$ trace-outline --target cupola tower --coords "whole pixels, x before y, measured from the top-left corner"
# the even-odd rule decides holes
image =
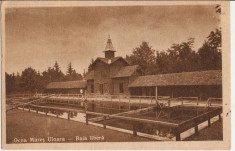
[[[111,41],[110,35],[109,34],[108,38],[104,53],[105,53],[105,58],[106,58],[110,59],[115,57],[115,52],[117,51],[114,51],[114,48]]]

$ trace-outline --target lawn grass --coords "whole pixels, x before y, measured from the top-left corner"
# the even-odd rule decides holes
[[[223,122],[215,121],[217,122],[215,122],[209,127],[203,128],[205,129],[200,130],[197,136],[195,135],[193,135],[185,139],[184,141],[200,141],[219,140],[217,141],[223,140]]]
[[[48,141],[48,137],[61,138],[65,138],[66,142],[100,142],[98,141],[107,142],[128,142],[149,141],[153,141],[147,138],[137,137],[133,137],[133,135],[120,132],[108,129],[104,129],[101,127],[94,126],[74,121],[71,121],[50,116],[39,114],[34,113],[36,112],[31,112],[19,110],[11,110],[6,115],[6,143],[14,143],[14,139],[26,139],[28,144],[30,138],[44,138],[46,143]],[[97,140],[90,140],[90,136],[98,137],[102,137],[105,139]],[[76,136],[83,137],[83,138],[87,137],[88,140],[76,140]]]

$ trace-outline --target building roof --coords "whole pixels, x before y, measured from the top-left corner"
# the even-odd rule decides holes
[[[86,80],[89,80],[94,79],[94,71],[90,71],[85,77]]]
[[[208,70],[210,71],[206,71],[186,72],[178,73],[166,74],[150,75],[144,76],[140,76],[127,87],[137,87],[156,86],[164,86],[183,85],[222,85],[222,71],[220,70]]]
[[[91,66],[92,66],[98,61],[100,61],[106,64],[111,64],[117,61],[118,60],[122,60],[128,65],[129,65],[126,61],[126,60],[121,57],[115,57],[110,59],[106,58],[98,57],[93,63]]]
[[[116,75],[113,76],[113,78],[126,77],[128,77],[134,74],[138,67],[138,65],[133,65],[131,66],[126,66],[121,68]]]
[[[86,88],[86,84],[87,84],[86,80],[80,80],[78,81],[74,81],[58,82],[53,82],[49,83],[46,87],[46,89],[65,89],[80,88]]]

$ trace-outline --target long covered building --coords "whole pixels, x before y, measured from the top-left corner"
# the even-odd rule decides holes
[[[50,83],[47,87],[47,92],[56,93],[81,93],[83,89],[85,91],[89,94],[110,95],[121,95],[144,96],[169,96],[174,98],[177,97],[197,97],[201,99],[206,99],[210,97],[222,98],[222,70],[197,71],[193,72],[188,72],[165,74],[152,75],[142,76],[142,73],[138,65],[129,65],[125,59],[121,57],[115,57],[115,51],[110,38],[109,38],[106,45],[104,53],[105,54],[104,58],[99,57],[91,64],[90,68],[90,72],[86,75],[84,79],[79,81],[55,82]]]
[[[146,96],[171,96],[172,98],[179,97],[197,97],[201,99],[206,99],[210,97],[222,98],[222,71],[220,70],[210,70],[208,71],[185,72],[180,73],[164,74],[141,76],[140,76],[133,82],[128,86],[131,95]]]

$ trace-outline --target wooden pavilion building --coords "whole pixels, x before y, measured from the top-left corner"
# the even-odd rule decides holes
[[[210,70],[208,71],[185,72],[180,73],[164,74],[141,76],[140,76],[128,86],[130,90],[130,94],[132,95],[145,96],[171,96],[172,98],[179,97],[199,97],[200,100],[210,98],[208,97],[222,98],[222,71],[220,70]]]
[[[87,92],[88,94],[95,93],[93,94],[118,95],[127,95],[129,94],[128,85],[132,82],[137,78],[137,76],[141,75],[141,71],[137,65],[130,66],[126,60],[124,58],[120,57],[115,57],[115,51],[112,44],[110,37],[109,36],[107,43],[104,53],[105,53],[105,57],[104,58],[100,57],[97,58],[90,67],[91,70],[85,78],[87,81]]]
[[[82,94],[84,93],[86,89],[87,81],[85,80],[80,80],[78,81],[73,81],[57,82],[52,82],[47,85],[46,90],[47,93],[60,94]]]

